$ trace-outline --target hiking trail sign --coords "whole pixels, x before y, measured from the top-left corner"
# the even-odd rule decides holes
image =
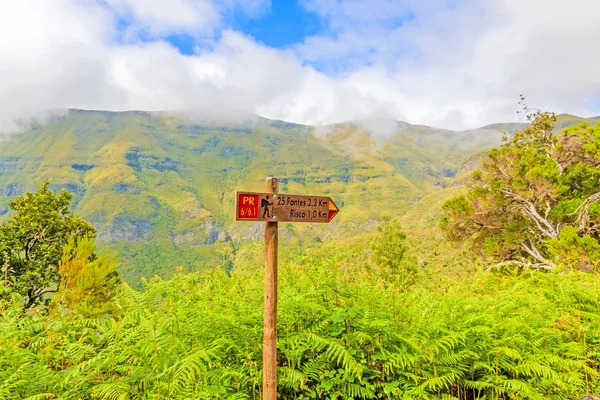
[[[278,222],[296,222],[329,223],[339,210],[331,198],[322,196],[278,194],[279,187],[277,178],[269,177],[266,181],[265,193],[245,192],[236,192],[236,221],[265,222],[265,282],[264,307],[263,360],[263,400],[277,400],[277,352],[276,345],[277,329],[277,279],[278,249]]]
[[[267,193],[237,192],[236,201],[236,221],[262,221],[327,223],[332,220],[339,210],[330,197],[286,194]]]

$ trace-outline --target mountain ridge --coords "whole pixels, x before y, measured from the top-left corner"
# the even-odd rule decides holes
[[[366,118],[340,121],[327,124],[321,124],[315,125],[292,122],[280,119],[275,119],[255,114],[250,114],[243,118],[234,118],[234,122],[243,126],[246,122],[261,121],[269,122],[273,124],[281,124],[299,127],[307,127],[316,129],[323,128],[329,128],[337,126],[358,125],[362,125],[366,122],[373,120],[392,121],[400,125],[407,125],[416,128],[427,128],[452,132],[460,132],[491,128],[496,128],[502,126],[510,128],[518,127],[527,125],[527,121],[497,122],[475,127],[455,130],[447,128],[433,126],[420,123],[414,123],[402,120],[398,120],[393,118]],[[203,117],[201,113],[194,114],[194,110],[184,111],[174,111],[156,110],[152,111],[135,109],[118,111],[72,108],[66,109],[57,109],[57,111],[71,113],[95,113],[111,115],[118,114],[124,114],[171,117],[180,118],[184,121],[188,118],[190,123],[194,124],[194,119],[200,122],[209,123],[228,123],[225,119],[221,119],[207,116]],[[559,122],[564,120],[593,121],[600,120],[600,116],[586,117],[582,117],[572,114],[562,113],[556,115]],[[60,113],[51,119],[59,119],[65,117]]]
[[[262,238],[262,224],[233,223],[234,194],[236,190],[262,191],[266,175],[278,176],[283,192],[332,196],[342,211],[329,225],[287,224],[281,229],[282,243],[306,243],[316,245],[327,240],[339,240],[372,231],[384,213],[400,217],[412,206],[428,195],[460,184],[460,178],[466,174],[465,164],[499,143],[503,133],[499,126],[465,131],[451,131],[400,123],[398,129],[386,139],[375,138],[361,126],[337,124],[324,134],[313,127],[260,118],[253,124],[205,124],[191,122],[167,113],[72,110],[66,115],[12,137],[0,147],[0,214],[6,218],[8,201],[26,190],[34,190],[44,179],[50,179],[53,191],[62,188],[74,193],[73,210],[97,227],[100,246],[119,252],[122,263],[121,273],[130,283],[157,274],[168,277],[179,264],[193,271],[220,264],[230,268]]]

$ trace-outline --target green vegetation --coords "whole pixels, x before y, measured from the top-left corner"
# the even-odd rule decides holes
[[[408,255],[408,247],[406,243],[406,235],[403,231],[398,220],[393,220],[388,216],[383,216],[381,225],[378,228],[379,235],[373,239],[371,246],[373,262],[379,267],[379,271],[388,279],[391,277],[397,277],[403,282],[402,286],[414,282],[418,269],[417,262],[414,256]]]
[[[526,110],[530,124],[500,125],[509,132],[499,148],[488,151],[489,139],[463,146],[452,142],[442,147],[437,141],[452,137],[452,132],[402,124],[385,146],[353,124],[335,126],[327,135],[318,136],[304,127],[259,119],[254,127],[186,125],[174,117],[134,113],[76,112],[47,126],[44,135],[31,134],[29,143],[19,137],[6,152],[30,154],[27,162],[18,157],[0,169],[0,181],[11,209],[0,227],[0,248],[6,251],[0,282],[0,399],[260,399],[262,381],[263,253],[261,224],[234,224],[229,221],[234,189],[245,182],[244,190],[260,190],[260,178],[277,164],[283,192],[321,193],[333,196],[342,210],[331,225],[281,224],[278,325],[278,399],[455,399],[459,400],[574,399],[600,394],[600,125],[572,124],[578,118]],[[56,174],[59,184],[43,183],[35,193],[7,182],[27,170],[35,176],[27,183]],[[72,199],[75,213],[91,220],[99,231],[97,249],[92,225],[69,212]],[[87,155],[74,161],[61,149],[68,145],[73,153]],[[67,185],[75,194],[52,192]],[[470,130],[456,135],[471,138],[477,134]],[[107,249],[121,251],[120,259]],[[499,132],[490,125],[484,132]]]
[[[469,281],[453,281],[437,276],[435,288],[427,278],[407,288],[402,280],[380,274],[377,267],[348,269],[339,255],[335,258],[305,258],[301,263],[284,265],[280,272],[279,337],[279,383],[281,399],[315,398],[344,399],[402,398],[407,399],[575,399],[586,393],[599,393],[600,341],[600,278],[596,275],[574,272],[564,275],[535,273],[517,277],[492,274],[473,275]],[[37,395],[41,398],[135,399],[140,398],[191,399],[261,398],[262,275],[226,274],[219,270],[201,274],[181,274],[168,281],[154,278],[139,292],[127,286],[117,293],[111,313],[92,317],[59,306],[49,315],[23,313],[18,298],[0,305],[0,397],[14,399]]]
[[[481,169],[473,172],[469,192],[445,202],[444,208],[449,214],[442,222],[451,237],[461,239],[472,238],[474,246],[495,260],[503,261],[500,265],[505,266],[510,264],[544,269],[573,268],[588,272],[598,270],[600,263],[600,203],[600,126],[588,127],[586,123],[566,129],[558,136],[553,131],[556,118],[553,114],[538,112],[527,114],[531,124],[504,141],[502,147],[492,150],[483,160]]]
[[[0,226],[0,252],[3,256],[3,272],[5,284],[9,289],[14,290],[27,298],[25,307],[28,308],[44,300],[44,294],[56,292],[59,281],[59,263],[65,246],[71,237],[83,237],[96,235],[92,225],[76,216],[70,215],[69,207],[72,196],[63,189],[58,195],[48,189],[49,182],[45,181],[35,193],[28,192],[11,201],[9,205],[14,214]]]
[[[115,305],[111,301],[120,279],[116,271],[117,265],[114,261],[114,257],[110,257],[106,255],[96,256],[95,252],[96,248],[93,239],[87,236],[77,238],[72,236],[64,248],[63,255],[59,267],[60,282],[58,295],[53,298],[52,307],[66,307],[86,316],[101,315],[113,310]]]
[[[258,118],[243,124],[194,123],[172,115],[141,112],[113,112],[70,110],[67,115],[13,137],[0,145],[0,216],[5,219],[10,217],[8,202],[26,191],[35,191],[46,178],[53,183],[48,187],[55,191],[64,188],[73,195],[71,210],[96,227],[98,250],[112,249],[117,253],[120,273],[125,281],[137,288],[141,288],[141,278],[170,277],[180,265],[187,271],[201,271],[216,265],[244,266],[247,244],[261,239],[261,233],[251,224],[233,222],[234,193],[238,190],[262,191],[265,176],[272,174],[280,178],[280,191],[290,193],[312,193],[332,196],[343,211],[327,226],[288,225],[284,240],[315,248],[327,241],[336,242],[374,231],[383,214],[400,217],[416,202],[431,193],[439,193],[455,184],[471,167],[472,154],[480,154],[499,144],[504,130],[512,132],[523,124],[505,124],[462,132],[456,132],[397,122],[394,135],[379,137],[352,123],[330,126],[324,131],[305,126]],[[574,124],[581,120],[571,116],[564,124]]]

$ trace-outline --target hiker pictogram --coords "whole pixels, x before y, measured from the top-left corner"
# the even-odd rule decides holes
[[[267,196],[261,200],[261,206],[263,209],[263,214],[262,216],[263,218],[272,216],[271,215],[270,208],[273,204],[272,202],[269,202],[269,196]]]

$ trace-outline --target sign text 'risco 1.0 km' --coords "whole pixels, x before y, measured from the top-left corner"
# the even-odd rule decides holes
[[[236,221],[262,221],[295,222],[328,223],[340,211],[330,197],[320,196],[262,193],[244,192],[237,192],[236,201]]]
[[[242,192],[236,192],[236,221],[265,221],[265,279],[263,347],[263,400],[277,400],[277,304],[278,226],[278,222],[296,222],[329,223],[339,210],[330,197],[320,196],[279,194],[279,180],[274,177],[267,177],[265,187],[266,193]]]

